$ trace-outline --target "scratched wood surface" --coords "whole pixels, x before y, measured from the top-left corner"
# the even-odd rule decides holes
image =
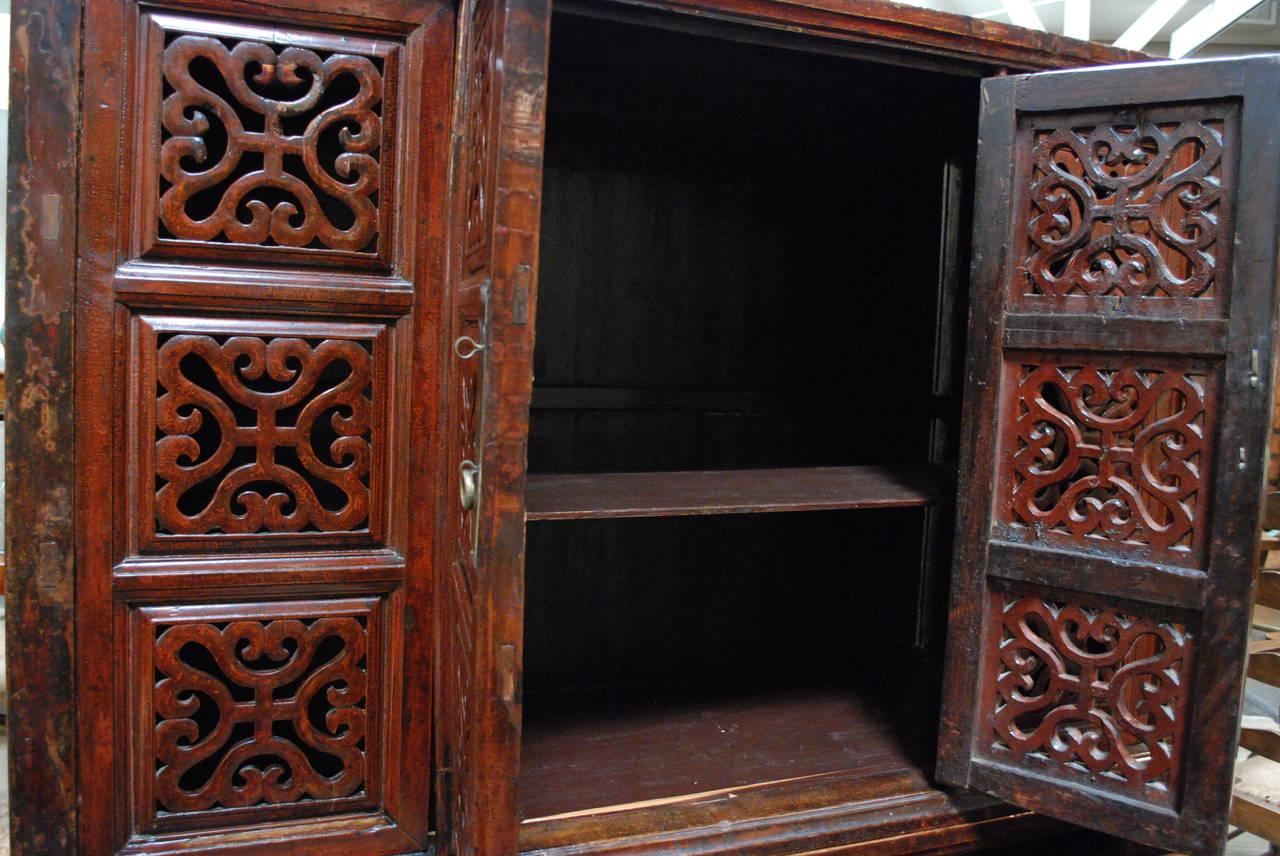
[[[76,417],[73,402],[73,318],[75,271],[76,210],[81,26],[78,3],[32,0],[12,6],[7,243],[5,460],[7,493],[5,505],[6,675],[8,687],[10,841],[16,854],[75,852],[78,848],[75,726],[74,498]]]
[[[966,406],[945,699],[939,739],[941,781],[984,789],[1029,808],[1158,846],[1218,853],[1225,836],[1262,501],[1276,304],[1275,265],[1275,59],[1055,73],[985,81],[977,208],[996,212],[976,225]],[[1112,221],[1101,213],[1114,202],[1139,218]],[[1187,340],[1164,330],[1185,328]]]

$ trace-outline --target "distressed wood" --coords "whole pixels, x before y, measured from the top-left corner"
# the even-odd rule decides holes
[[[583,129],[549,181],[543,167],[550,7],[546,0],[197,2],[90,2],[15,8],[14,145],[10,433],[11,657],[14,693],[14,838],[21,853],[287,852],[300,854],[726,853],[968,851],[1037,841],[1064,826],[981,795],[945,792],[928,772],[942,591],[952,487],[924,463],[950,470],[960,396],[981,402],[995,387],[955,371],[977,75],[1140,59],[1139,55],[972,19],[867,0],[574,0],[560,6],[590,44],[593,26],[651,25],[622,40],[602,98],[562,77],[563,116],[611,111],[683,130],[673,146],[646,147],[643,132],[610,149]],[[1022,400],[1033,424],[1053,411],[1084,469],[1045,474],[1029,460],[1059,451],[1033,430],[970,426],[964,442],[989,451],[1020,435],[1023,467],[998,484],[1010,503],[996,556],[1003,592],[1014,592],[1020,644],[1039,651],[1078,629],[1122,644],[1105,663],[1095,650],[1052,677],[1082,707],[1082,682],[1106,688],[1112,709],[1139,696],[1115,663],[1159,654],[1196,692],[1159,685],[1168,714],[1150,748],[1164,766],[1144,767],[1115,751],[1095,762],[1131,786],[1189,787],[1173,773],[1203,703],[1230,712],[1229,675],[1197,684],[1209,639],[1198,616],[1225,615],[1224,594],[1196,576],[1225,562],[1214,526],[1242,527],[1215,512],[1241,506],[1242,490],[1215,495],[1244,433],[1218,410],[1244,375],[1214,362],[1240,339],[1234,271],[1264,277],[1263,215],[1234,255],[1219,248],[1243,227],[1223,207],[1253,162],[1222,142],[1254,113],[1218,114],[1213,104],[1183,123],[1065,125],[1040,140],[1036,247],[1020,259],[1053,312],[1028,302],[1006,328],[982,291],[972,343],[1037,355]],[[742,669],[759,683],[738,705],[697,707],[688,688],[668,690],[687,715],[640,722],[606,759],[577,741],[604,726],[530,736],[531,779],[518,779],[526,677],[548,688],[546,610],[561,601],[627,639],[616,647],[571,617],[559,661],[582,682],[620,680],[649,664]],[[789,209],[746,197],[763,165],[782,183],[808,176],[822,141],[862,164],[883,153],[860,112],[831,110],[857,88],[870,115],[895,111],[894,155]],[[1088,179],[1117,186],[1086,199],[1077,238],[1115,220],[1117,207],[1164,223],[1153,233],[1126,221],[1102,243],[1126,248],[1095,270],[1090,239],[1060,244],[1061,188]],[[1141,102],[1106,72],[1082,84],[1027,83],[1024,95],[1053,112]],[[868,667],[878,655],[911,705],[901,717],[852,688],[815,700],[819,682]],[[1072,319],[1074,291],[1107,304],[1118,288],[1123,310],[1157,299],[1194,302],[1195,311],[1116,313],[1085,330]],[[661,31],[704,41],[665,54],[669,97],[632,103]],[[532,391],[540,252],[549,247],[557,290],[545,304],[546,384]],[[1108,470],[1134,515],[1072,517],[1074,492],[1096,497],[1095,470]],[[743,726],[701,761],[665,738],[708,727],[708,715]],[[865,224],[856,245],[844,227],[849,199],[903,200],[903,215]],[[1248,76],[1151,72],[1192,102]],[[593,149],[643,166],[644,182],[605,168],[576,185],[570,161]],[[527,476],[527,446],[555,472],[595,441],[622,444],[575,475]],[[1099,549],[1076,563],[1075,589],[1039,566],[1086,538]],[[1084,797],[1065,788],[1027,804],[1091,824]],[[730,415],[768,426],[748,440],[686,429]],[[711,190],[664,178],[663,150],[688,156]],[[548,190],[588,222],[561,217],[549,242],[539,223]],[[525,522],[577,519],[530,530],[538,598],[526,605]],[[21,63],[52,65],[39,94],[64,108],[38,111]],[[694,249],[665,259],[650,206]],[[556,816],[520,828],[520,788],[545,805]],[[1021,799],[1028,793],[975,762],[972,781]],[[807,342],[768,333],[799,320],[834,331]],[[704,333],[682,377],[654,367]],[[789,354],[753,364],[735,356],[782,339]],[[763,81],[751,50],[790,48]],[[794,680],[801,686],[779,714],[763,695]],[[68,21],[32,41],[31,10]],[[661,767],[647,785],[621,768],[639,758]],[[807,282],[757,301],[783,270]],[[23,413],[75,438],[20,431]],[[1193,171],[1196,190],[1177,196],[1171,168]],[[1168,455],[1155,478],[1140,469],[1153,447]],[[616,263],[604,277],[572,268],[586,259]],[[657,448],[672,461],[626,474]],[[634,282],[670,273],[663,285],[637,295]],[[1254,178],[1252,211],[1275,189]],[[1047,546],[1019,536],[1038,526],[1057,542]],[[684,103],[699,81],[717,97]],[[794,242],[773,255],[759,234]],[[727,128],[741,139],[699,150]],[[591,775],[562,778],[576,756]],[[75,345],[69,315],[77,267]],[[1120,597],[1126,572],[1145,579]]]
[[[811,38],[807,46],[825,51],[852,50],[853,55],[903,64],[926,64],[935,67],[967,67],[970,73],[990,73],[1000,70],[1029,71],[1128,62],[1146,58],[1140,53],[957,14],[872,0],[657,0],[573,0],[565,6],[576,13],[614,17],[620,15],[619,8],[630,10],[629,18],[649,24],[703,30],[697,19],[714,21],[702,31],[744,40],[795,44],[797,35]],[[737,32],[722,24],[743,24]],[[788,36],[779,38],[777,31],[785,31]],[[684,14],[694,20],[677,20]],[[668,13],[678,13],[674,21]]]
[[[433,741],[434,576],[439,530],[428,498],[444,490],[444,460],[415,448],[441,432],[439,352],[445,233],[449,94],[454,21],[447,5],[355,5],[337,16],[316,5],[283,22],[273,4],[205,4],[196,18],[142,4],[85,3],[84,139],[81,157],[77,297],[77,561],[78,769],[81,781],[78,853],[97,853],[288,848],[289,852],[395,854],[431,848],[431,766],[407,760],[428,755]]]
[[[74,566],[76,561],[74,500],[76,415],[73,403],[75,260],[77,179],[80,103],[81,4],[56,0],[20,0],[12,5],[7,230],[5,461],[6,465],[5,548],[7,719],[9,754],[10,846],[17,856],[76,852],[79,846],[76,767]]]
[[[1279,156],[1274,115],[1275,58],[1035,74],[984,82],[978,208],[995,212],[976,233],[970,344],[960,496],[960,547],[956,558],[938,772],[941,781],[983,789],[1028,808],[1153,845],[1216,853],[1223,846],[1261,512],[1266,417],[1271,407],[1271,352],[1274,348],[1276,187],[1271,177]],[[1185,357],[1151,319],[1218,323],[1217,350]],[[1124,319],[1113,337],[1099,336],[1101,318]],[[1036,329],[1034,338],[1008,335],[1007,324]],[[1075,350],[1084,330],[1091,348]],[[1045,313],[1052,324],[1027,323]]]
[[[445,493],[450,552],[442,567],[446,597],[440,648],[441,699],[437,794],[441,848],[447,854],[514,853],[518,848],[515,786],[520,740],[520,652],[523,636],[524,475],[534,327],[547,40],[551,9],[547,0],[470,0],[460,6],[453,119],[455,140],[451,206],[454,216],[449,273],[448,404],[453,427],[446,445],[451,488]]]

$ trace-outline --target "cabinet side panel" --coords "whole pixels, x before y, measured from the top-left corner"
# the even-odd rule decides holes
[[[9,149],[7,288],[6,512],[7,678],[10,686],[25,688],[8,696],[10,845],[19,856],[76,850],[73,640],[73,522],[74,420],[72,376],[73,308],[75,265],[76,209],[76,158],[79,123],[80,4],[70,0],[15,0],[12,11]]]

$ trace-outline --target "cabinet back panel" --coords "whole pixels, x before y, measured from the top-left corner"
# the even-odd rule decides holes
[[[796,680],[855,681],[883,667],[887,652],[904,652],[912,645],[918,589],[920,510],[866,511],[534,523],[527,530],[524,678],[529,707],[536,706],[541,691],[586,686],[745,680],[758,685]]]
[[[530,455],[533,472],[827,465],[922,459],[928,451],[928,428],[931,403],[944,163],[971,145],[977,102],[975,81],[561,15],[553,26],[540,271],[538,330]],[[679,402],[653,395],[654,390],[680,390]]]

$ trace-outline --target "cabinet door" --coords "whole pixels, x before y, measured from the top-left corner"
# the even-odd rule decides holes
[[[545,0],[464,0],[460,7],[459,67],[455,99],[454,222],[449,279],[452,330],[447,355],[449,373],[451,489],[447,493],[449,544],[440,593],[439,796],[445,853],[453,854],[506,854],[518,852],[515,790],[520,734],[520,646],[522,641],[525,465],[529,401],[531,393],[535,273],[537,261],[549,1]]]
[[[74,770],[24,770],[24,776],[58,775],[78,797],[78,840],[74,846],[27,847],[30,853],[274,852],[387,856],[432,848],[433,585],[448,461],[441,452],[442,290],[455,38],[452,3],[415,0],[224,2],[88,0],[84,3],[77,229],[54,234],[77,259],[75,342],[75,630],[77,751]]]
[[[1166,848],[1216,852],[1224,842],[1258,539],[1274,349],[1277,212],[1280,165],[1280,60],[1260,59],[1152,64],[991,79],[983,83],[973,287],[959,501],[959,541],[954,569],[938,771],[942,781],[986,791],[1044,814]]]

